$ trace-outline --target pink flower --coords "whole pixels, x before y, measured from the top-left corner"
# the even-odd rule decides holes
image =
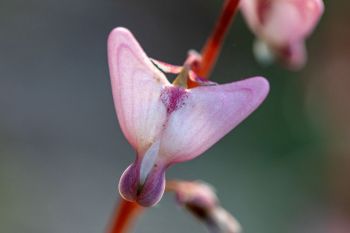
[[[324,5],[322,0],[241,0],[241,10],[250,28],[259,39],[255,46],[255,52],[258,58],[266,59],[270,55],[280,60],[291,69],[299,69],[304,66],[306,59],[306,55],[304,41],[311,33],[317,24],[324,10]]]
[[[261,77],[256,77],[233,83],[221,85],[212,84],[188,89],[170,83],[165,76],[151,61],[130,32],[123,28],[116,28],[111,33],[108,40],[108,57],[114,102],[120,126],[125,136],[136,152],[136,159],[124,172],[119,183],[119,191],[124,198],[131,201],[135,201],[144,206],[151,206],[157,203],[162,196],[165,186],[165,170],[173,164],[193,159],[204,152],[237,125],[258,107],[265,98],[269,89],[268,81]]]

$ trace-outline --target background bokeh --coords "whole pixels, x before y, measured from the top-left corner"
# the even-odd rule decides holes
[[[121,173],[134,158],[134,152],[123,136],[117,122],[113,105],[106,56],[106,38],[113,27],[122,26],[129,28],[150,56],[174,64],[182,64],[189,49],[200,49],[211,30],[223,1],[181,0],[176,1],[164,0],[135,1],[131,0],[0,0],[0,233],[7,233],[100,233],[104,231],[118,200],[117,185]],[[247,233],[350,233],[350,57],[349,2],[345,0],[326,1],[326,12],[315,32],[308,41],[309,62],[301,72],[289,72],[278,66],[262,67],[256,63],[251,52],[253,37],[239,14],[228,36],[221,56],[212,76],[213,81],[224,83],[255,75],[267,76],[271,84],[271,92],[264,104],[242,124],[198,159],[171,167],[167,178],[200,179],[214,185],[223,205],[236,216]],[[166,195],[160,204],[140,217],[134,232],[151,233],[205,232],[204,227],[175,204],[173,195]]]

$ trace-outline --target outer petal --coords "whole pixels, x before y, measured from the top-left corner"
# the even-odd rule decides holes
[[[159,97],[162,87],[170,84],[165,77],[151,62],[131,33],[127,29],[121,28],[116,28],[111,33],[108,40],[108,57],[112,88],[112,92],[119,122],[122,130],[129,142],[138,152],[138,154],[143,154],[147,149],[158,137],[163,124],[166,120],[166,110]]]
[[[324,5],[323,0],[294,0],[297,8],[298,8],[301,13],[303,20],[303,28],[300,33],[305,37],[309,35],[313,30],[317,24],[324,11]]]
[[[266,39],[270,41],[276,45],[280,45],[291,44],[304,39],[310,34],[316,25],[320,17],[323,12],[323,2],[319,0],[274,0],[274,4],[271,4],[271,8],[266,18],[266,22],[264,26],[263,35]]]
[[[180,108],[179,108],[170,115],[168,122],[161,139],[160,153],[162,157],[171,163],[189,160],[199,155],[205,151],[236,126],[258,107],[265,98],[269,89],[269,84],[264,78],[256,77],[228,84],[213,86],[203,86],[188,90],[187,96]]]
[[[301,13],[296,5],[295,1],[281,0],[275,1],[271,5],[271,7],[268,13],[263,27],[261,31],[264,38],[268,41],[275,46],[283,46],[295,41],[301,39],[305,36],[303,32],[305,31],[303,26],[304,20]]]

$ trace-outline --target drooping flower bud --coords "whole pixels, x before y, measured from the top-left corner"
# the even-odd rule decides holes
[[[279,60],[291,69],[299,69],[303,67],[306,61],[305,40],[312,32],[317,24],[324,10],[324,5],[322,0],[242,0],[240,5],[244,17],[253,33],[257,36],[257,41],[254,50],[256,57],[264,62],[271,60],[272,57]]]
[[[171,181],[167,183],[167,190],[175,192],[177,201],[180,205],[184,207],[193,215],[206,224],[209,229],[213,232],[220,233],[237,233],[241,232],[241,227],[237,220],[233,217],[230,213],[220,206],[219,201],[217,197],[215,192],[211,186],[205,183],[197,181]]]

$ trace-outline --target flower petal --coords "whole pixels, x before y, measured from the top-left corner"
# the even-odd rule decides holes
[[[284,46],[288,44],[297,40],[303,39],[304,35],[303,33],[304,31],[303,24],[304,20],[301,14],[294,1],[274,1],[270,9],[268,14],[264,25],[261,31],[263,37],[271,44],[275,46]]]
[[[138,154],[143,154],[159,135],[163,124],[166,120],[166,109],[159,97],[163,87],[170,84],[164,75],[153,65],[131,33],[126,28],[116,28],[111,33],[108,40],[108,57],[112,88],[112,92],[119,122],[122,130],[130,144],[138,151]]]
[[[153,206],[159,202],[164,192],[165,188],[165,171],[166,167],[162,164],[158,163],[158,165],[152,168],[147,178],[144,182],[140,182],[140,170],[141,163],[140,159],[136,159],[136,161],[127,168],[122,175],[119,182],[119,190],[122,197],[127,200],[131,201],[135,201],[139,204],[146,207]]]
[[[278,46],[285,46],[298,41],[303,40],[312,32],[324,10],[324,5],[322,0],[241,0],[241,6],[242,12],[249,26],[255,34],[262,38],[275,47]]]
[[[269,84],[264,78],[256,77],[228,84],[213,86],[204,86],[195,88],[188,90],[186,98],[183,101],[182,106],[172,113],[164,130],[162,137],[160,149],[160,155],[170,163],[176,162],[180,162],[192,159],[205,151],[236,126],[258,107],[265,98],[269,89]]]

